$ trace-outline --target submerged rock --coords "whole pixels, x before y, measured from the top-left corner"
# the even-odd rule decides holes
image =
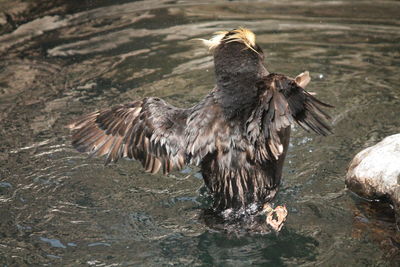
[[[357,154],[351,162],[346,177],[346,184],[349,189],[361,196],[372,200],[376,199],[389,198],[394,205],[397,219],[397,224],[400,225],[400,134],[396,134],[385,138],[385,139],[373,146],[365,149]]]

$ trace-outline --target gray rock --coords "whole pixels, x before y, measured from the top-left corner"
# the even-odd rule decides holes
[[[346,177],[346,185],[350,190],[363,197],[369,199],[378,199],[384,197],[388,197],[394,205],[397,219],[397,224],[400,225],[400,141],[400,134],[396,134],[386,138],[372,147],[367,148],[357,154],[351,162]]]

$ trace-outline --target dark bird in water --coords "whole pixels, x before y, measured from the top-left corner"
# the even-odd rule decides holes
[[[106,163],[115,162],[120,158],[129,158],[139,160],[147,172],[156,173],[162,168],[164,174],[181,169],[187,164],[200,166],[205,184],[214,197],[213,207],[216,212],[228,209],[239,210],[257,202],[258,208],[273,199],[277,192],[281,180],[283,164],[288,147],[290,134],[290,126],[295,123],[303,128],[324,136],[332,132],[326,121],[330,117],[322,108],[331,106],[320,101],[303,89],[311,81],[307,71],[293,79],[281,74],[269,73],[265,67],[263,50],[255,43],[255,34],[248,29],[240,28],[229,31],[217,32],[213,38],[203,41],[213,52],[214,56],[216,87],[196,105],[188,109],[174,107],[158,97],[150,97],[87,114],[68,126],[73,131],[72,144],[78,151],[87,152],[95,156],[106,156]]]

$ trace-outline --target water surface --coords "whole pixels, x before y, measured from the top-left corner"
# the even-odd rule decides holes
[[[6,265],[129,266],[139,264],[146,266],[234,266],[267,265],[275,266],[310,265],[334,266],[395,265],[400,259],[398,244],[400,237],[394,226],[393,213],[386,204],[376,208],[346,191],[344,185],[347,164],[358,151],[379,141],[386,136],[399,132],[400,82],[398,75],[400,68],[400,2],[394,1],[88,1],[81,5],[79,1],[21,2],[2,0],[0,4],[8,15],[0,19],[0,188],[0,262]],[[185,107],[191,106],[213,88],[214,80],[211,54],[193,38],[209,38],[214,31],[246,26],[257,34],[257,42],[265,50],[268,70],[294,76],[308,69],[313,77],[308,89],[317,92],[321,99],[336,106],[332,111],[334,135],[324,138],[303,131],[295,127],[284,172],[284,180],[276,203],[286,204],[289,210],[288,220],[280,235],[237,234],[218,231],[206,225],[199,215],[208,204],[202,181],[193,168],[167,176],[145,174],[137,162],[125,161],[104,168],[102,159],[90,159],[72,149],[64,126],[78,116],[90,111],[148,96],[161,96],[174,105]]]

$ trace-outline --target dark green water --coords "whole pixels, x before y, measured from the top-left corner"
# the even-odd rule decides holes
[[[385,136],[400,132],[400,1],[88,1],[19,1],[0,0],[0,10],[10,15],[0,17],[0,262],[4,266],[46,265],[89,266],[298,266],[396,266],[400,261],[399,234],[395,228],[392,211],[385,204],[375,208],[346,191],[344,181],[347,164],[358,151],[379,141]],[[159,96],[178,106],[190,106],[214,87],[212,56],[195,38],[209,38],[214,31],[246,26],[257,34],[257,42],[265,51],[268,70],[294,76],[308,69],[313,77],[308,89],[317,92],[321,99],[336,106],[332,111],[334,135],[322,139],[295,127],[285,168],[283,184],[276,202],[287,205],[289,212],[288,221],[279,235],[237,234],[217,231],[204,223],[200,216],[202,209],[207,206],[202,180],[190,169],[168,176],[146,174],[137,163],[127,160],[104,168],[102,159],[89,159],[71,149],[65,124],[82,114],[118,103],[149,96]]]

